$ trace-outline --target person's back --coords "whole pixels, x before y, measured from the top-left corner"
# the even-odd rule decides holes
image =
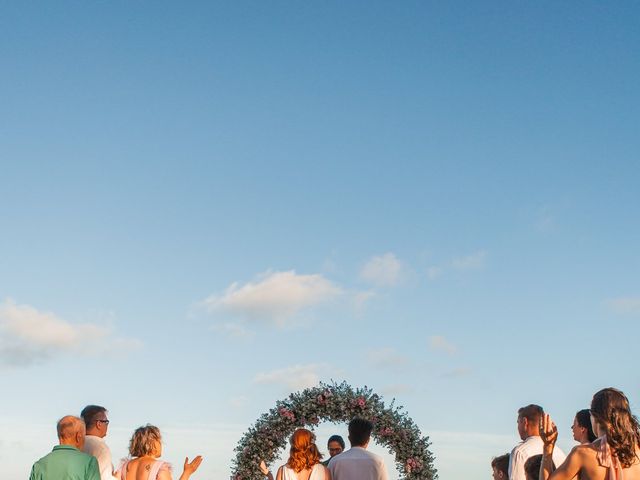
[[[122,468],[121,480],[171,480],[171,471],[168,463],[149,457],[142,457],[140,458],[136,458],[125,463]]]
[[[320,463],[319,463],[308,469],[304,469],[299,472],[296,472],[292,469],[286,465],[281,466],[280,475],[283,480],[325,480],[326,471],[326,467]]]
[[[369,443],[373,425],[370,421],[359,418],[354,418],[349,424],[349,440],[351,444],[351,449],[333,457],[329,465],[332,480],[387,480],[387,472],[382,458],[366,450]]]
[[[608,476],[609,468],[602,465],[598,458],[598,452],[600,448],[601,439],[598,439],[591,444],[578,445],[572,450],[571,455],[575,461],[579,461],[581,466],[578,475],[578,480],[608,480]],[[624,480],[640,480],[640,461],[636,460],[632,465],[626,468],[622,468],[623,476]],[[635,453],[640,457],[640,450]]]
[[[333,458],[329,466],[333,480],[354,480],[358,479],[363,480],[377,480],[380,478],[387,478],[380,475],[382,471],[386,472],[382,458],[375,454],[366,450],[362,447],[355,446]]]
[[[148,424],[138,428],[134,433],[131,439],[129,447],[129,453],[132,458],[124,462],[115,474],[119,480],[172,480],[172,476],[170,464],[159,459],[162,454],[162,444],[160,431],[157,427]],[[202,457],[197,455],[191,463],[186,457],[184,464],[183,471],[178,480],[188,480],[193,473],[197,470],[202,461]]]
[[[72,480],[99,479],[99,472],[96,459],[80,451],[76,448],[62,445],[54,447],[53,451],[36,462],[32,468],[30,480]]]

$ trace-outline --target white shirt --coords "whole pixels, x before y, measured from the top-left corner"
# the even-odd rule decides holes
[[[328,467],[331,473],[332,480],[388,480],[387,471],[382,458],[379,456],[361,447],[352,447],[352,448],[332,458]]]
[[[524,465],[527,459],[533,456],[538,455],[543,453],[543,442],[540,436],[530,436],[516,446],[511,452],[509,462],[509,480],[526,480]],[[560,466],[564,461],[566,456],[562,450],[556,445],[554,448],[552,458],[556,468]]]
[[[100,472],[101,480],[114,480],[113,473],[113,467],[111,453],[103,438],[91,435],[86,435],[83,450],[86,453],[95,457],[98,462]]]

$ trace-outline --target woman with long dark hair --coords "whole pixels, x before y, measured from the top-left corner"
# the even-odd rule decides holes
[[[571,429],[573,434],[573,439],[581,444],[585,444],[592,443],[597,438],[593,430],[591,422],[591,415],[589,409],[583,409],[576,413]]]
[[[540,427],[540,433],[544,443],[542,463],[538,480],[570,480],[577,476],[579,480],[640,480],[640,428],[637,418],[631,413],[628,400],[624,393],[614,388],[606,388],[597,392],[593,397],[590,410],[594,433],[599,437],[594,442],[576,446],[562,464],[553,472],[552,454],[558,435],[557,427],[546,413],[543,417]]]

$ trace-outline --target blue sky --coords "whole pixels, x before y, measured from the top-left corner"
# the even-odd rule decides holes
[[[540,403],[559,419],[562,446],[571,447],[569,423],[599,387],[618,386],[637,404],[639,380],[632,358],[640,328],[639,122],[638,5],[631,2],[401,2],[189,2],[58,2],[49,5],[14,2],[0,6],[0,162],[0,384],[4,407],[0,420],[0,456],[11,480],[25,477],[32,462],[51,448],[55,420],[92,402],[108,406],[113,421],[110,441],[115,457],[124,455],[129,434],[141,423],[157,423],[165,432],[168,459],[203,453],[202,478],[225,478],[235,442],[258,416],[291,390],[329,379],[370,386],[403,404],[432,443],[441,478],[489,478],[491,457],[509,450],[517,440],[515,412],[522,404]]]

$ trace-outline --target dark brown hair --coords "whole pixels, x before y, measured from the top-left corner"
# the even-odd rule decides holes
[[[505,476],[508,476],[508,469],[510,457],[510,453],[506,453],[497,457],[494,457],[491,462],[491,466],[499,472],[503,472]]]
[[[348,425],[349,439],[352,446],[361,446],[365,445],[369,441],[373,428],[373,424],[368,420],[361,418],[353,418]]]
[[[518,412],[518,416],[527,419],[529,423],[533,423],[537,425],[539,422],[544,412],[543,408],[540,406],[535,404],[531,404],[526,406],[519,409]]]
[[[80,415],[84,421],[86,426],[89,427],[96,422],[96,417],[99,413],[106,412],[108,410],[104,407],[96,405],[87,405],[82,411]]]
[[[590,409],[584,409],[577,412],[575,417],[577,422],[580,427],[587,429],[588,442],[593,442],[596,438],[595,434],[592,427],[590,417]]]
[[[631,412],[627,397],[619,390],[610,387],[601,390],[594,394],[591,405],[591,414],[597,422],[605,431],[609,445],[624,468],[630,467],[637,460],[636,450],[640,444],[640,431],[638,420]]]
[[[524,467],[526,478],[528,480],[538,480],[541,466],[542,458],[542,454],[538,454],[530,457],[525,461]],[[553,464],[553,469],[555,469],[555,464]]]

